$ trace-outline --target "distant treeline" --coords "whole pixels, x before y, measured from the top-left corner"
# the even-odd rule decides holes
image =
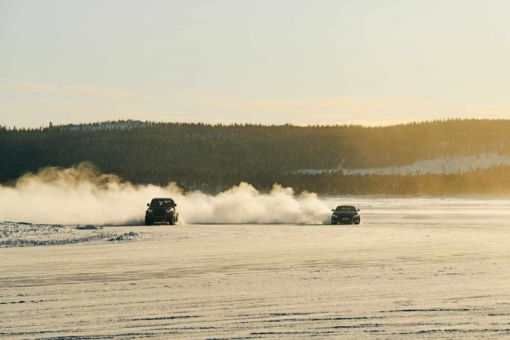
[[[114,173],[134,183],[166,185],[171,180],[186,190],[202,190],[213,193],[223,190],[242,181],[250,182],[260,190],[267,190],[275,183],[293,187],[297,192],[306,190],[324,194],[443,194],[510,193],[509,169],[503,166],[463,174],[445,175],[343,175],[341,171],[316,174],[302,174],[297,171],[306,169],[369,168],[407,165],[419,161],[454,156],[477,155],[487,153],[510,155],[510,120],[444,120],[382,127],[344,126],[295,126],[291,125],[269,126],[247,124],[221,125],[124,121],[77,125],[55,126],[33,129],[0,128],[0,182],[7,183],[27,172],[34,172],[46,166],[69,167],[84,161],[89,161],[97,165],[103,172]]]

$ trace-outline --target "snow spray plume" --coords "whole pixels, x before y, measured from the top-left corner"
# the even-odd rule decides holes
[[[185,194],[174,182],[164,187],[149,185],[134,185],[111,174],[101,174],[91,163],[80,163],[79,165],[66,169],[51,167],[40,170],[37,174],[27,174],[20,177],[13,187],[0,186],[0,221],[21,221],[37,223],[120,225],[142,225],[147,203],[154,197],[171,197],[177,202],[181,223],[205,223],[209,224],[222,223],[279,223],[312,224],[323,223],[328,219],[329,209],[315,194],[305,193],[296,198],[292,189],[275,185],[269,194],[261,194],[249,184],[243,183],[215,196],[208,195],[198,191]]]

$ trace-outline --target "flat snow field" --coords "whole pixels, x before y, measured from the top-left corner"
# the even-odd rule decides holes
[[[374,200],[361,202],[362,224],[357,226],[304,225],[177,225],[105,227],[100,233],[123,234],[133,232],[140,236],[132,240],[116,241],[99,238],[85,238],[86,242],[0,248],[0,338],[77,339],[120,339],[143,338],[176,339],[294,339],[298,338],[387,339],[453,339],[457,338],[510,339],[510,216],[506,213],[509,201],[453,201],[433,199]]]

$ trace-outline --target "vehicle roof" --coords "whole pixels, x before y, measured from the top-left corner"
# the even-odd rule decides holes
[[[338,211],[358,211],[358,210],[355,206],[349,205],[339,205],[333,210]]]

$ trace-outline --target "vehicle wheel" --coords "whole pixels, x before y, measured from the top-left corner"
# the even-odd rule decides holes
[[[147,218],[146,216],[145,221],[145,225],[150,226],[148,225],[153,225],[154,223],[154,222],[151,218]]]
[[[360,220],[353,223],[356,225],[359,225],[360,224]]]
[[[176,220],[174,215],[171,215],[168,219],[169,226],[170,225],[175,225]]]

